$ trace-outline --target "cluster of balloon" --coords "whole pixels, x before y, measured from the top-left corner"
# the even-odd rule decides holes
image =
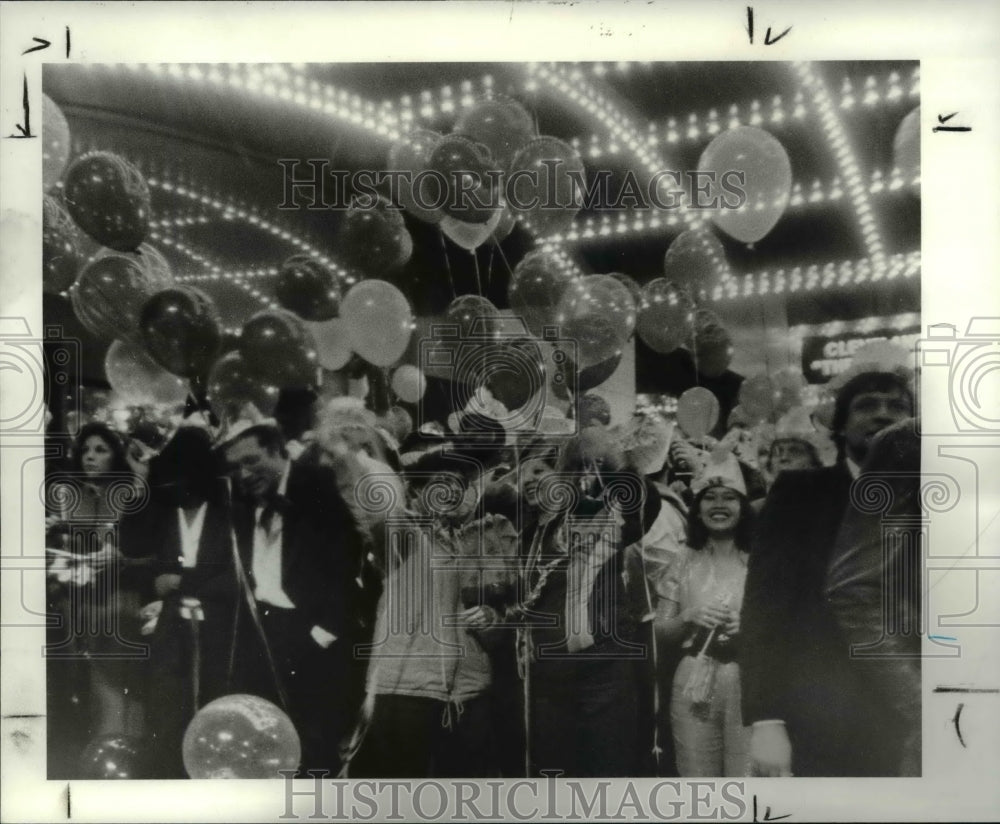
[[[636,322],[636,307],[628,290],[620,281],[609,275],[590,275],[572,282],[565,290],[554,312],[554,323],[560,327],[560,338],[574,342],[576,351],[574,359],[578,366],[586,368],[605,361],[619,353],[634,331]]]
[[[711,172],[714,176],[708,192],[709,202],[719,204],[712,210],[712,218],[717,227],[738,241],[749,244],[759,241],[771,231],[786,209],[790,196],[792,179],[790,162],[786,151],[780,142],[765,130],[751,126],[740,126],[725,131],[712,140],[701,155],[698,166],[699,172]],[[746,200],[735,209],[732,194],[723,188],[723,182],[731,178],[732,172],[743,173],[741,185]]]
[[[300,319],[287,310],[277,309],[258,312],[245,323],[240,336],[239,351],[244,361],[266,385],[282,388],[310,387],[316,385],[319,360],[313,339]]]
[[[107,381],[118,397],[128,405],[145,405],[149,404],[176,405],[184,402],[189,392],[188,382],[164,369],[149,355],[145,348],[134,342],[119,339],[112,342],[106,353],[104,365]]]
[[[246,362],[240,352],[237,350],[226,353],[216,361],[209,372],[206,389],[211,408],[220,420],[231,420],[237,418],[244,407],[248,404],[252,404],[265,416],[272,415],[279,397],[280,386],[272,382],[264,382]]]
[[[150,215],[150,194],[146,181],[138,170],[123,158],[112,153],[99,151],[85,154],[75,159],[66,172],[64,180],[64,199],[68,210],[77,225],[101,245],[119,251],[135,251],[147,235]]]
[[[530,252],[516,265],[508,286],[508,298],[510,307],[524,322],[532,333],[541,338],[545,325],[551,325],[553,314],[563,295],[576,276],[555,253],[544,249]]]
[[[351,349],[369,363],[381,367],[390,366],[399,360],[408,347],[414,326],[411,308],[406,298],[400,290],[388,282],[373,279],[359,282],[348,291],[342,302],[341,315],[345,322]]]
[[[301,756],[301,744],[294,726],[286,714],[271,702],[253,695],[237,694],[219,698],[202,707],[191,720],[183,738],[182,753],[185,770],[192,779],[281,778],[281,771],[298,769]]]
[[[637,333],[644,343],[655,351],[664,354],[671,353],[689,338],[694,316],[694,306],[689,296],[664,278],[657,278],[643,286],[636,327]]]
[[[83,263],[78,231],[73,221],[57,199],[49,194],[43,197],[43,291],[52,294],[58,294],[68,289],[73,283]]]
[[[389,152],[388,165],[389,170],[403,172],[399,179],[398,195],[400,204],[404,210],[421,221],[434,225],[441,221],[443,214],[439,207],[434,206],[443,200],[444,192],[437,179],[428,172],[431,154],[443,137],[440,133],[426,129],[414,129],[391,147]]]
[[[70,296],[75,315],[88,330],[101,339],[110,340],[135,334],[144,305],[153,294],[171,283],[169,272],[165,274],[146,264],[147,255],[126,255],[109,253],[95,259],[82,270],[70,291]]]
[[[44,191],[50,191],[61,178],[68,162],[71,150],[70,130],[64,114],[55,102],[49,96],[42,94],[42,157],[43,185]]]
[[[893,146],[893,154],[894,166],[899,169],[904,178],[909,181],[920,177],[920,106],[906,115],[898,127],[894,137]]]
[[[332,271],[308,254],[297,254],[285,261],[280,268],[275,289],[277,299],[280,306],[291,311],[304,320],[313,322],[326,321],[337,316],[341,294],[337,279]]]
[[[690,289],[692,294],[706,297],[711,294],[712,289],[728,275],[729,269],[722,244],[709,229],[703,228],[685,230],[671,243],[665,255],[663,269],[664,277],[683,288]]]
[[[677,422],[688,437],[695,440],[701,440],[713,430],[718,422],[720,413],[720,405],[716,396],[709,390],[703,387],[693,387],[683,392],[678,401],[676,414]]]
[[[140,318],[140,329],[146,348],[155,361],[172,374],[190,378],[204,375],[216,357],[221,345],[220,318],[213,302],[203,291],[191,286],[176,286],[155,293],[144,305]]]
[[[96,736],[88,743],[80,757],[80,777],[84,779],[97,780],[124,780],[144,778],[142,767],[142,752],[137,742],[129,737],[113,734]]]
[[[415,404],[423,397],[427,384],[425,376],[419,368],[412,365],[406,364],[397,368],[392,375],[391,386],[393,392],[399,400],[408,403]]]
[[[498,168],[506,170],[512,168],[512,163],[517,153],[537,136],[533,119],[520,103],[508,97],[500,96],[490,99],[480,100],[462,114],[454,126],[454,132],[486,146]]]
[[[363,196],[355,199],[344,214],[338,229],[336,244],[339,259],[347,266],[358,270],[368,275],[376,275],[400,268],[410,259],[413,249],[412,237],[406,227],[400,210],[384,198]]]
[[[434,148],[429,158],[429,168],[438,175],[445,189],[442,213],[464,223],[484,224],[495,218],[500,209],[499,177],[489,150],[486,146],[460,134],[452,134],[443,137]]]
[[[510,196],[519,210],[520,215],[530,230],[538,237],[567,231],[583,204],[582,185],[585,173],[585,167],[579,152],[568,144],[556,138],[546,136],[535,139],[522,148],[514,158],[508,173]]]
[[[709,378],[717,378],[727,371],[730,365],[733,353],[733,346],[731,336],[715,313],[709,310],[699,309],[695,312],[690,347],[698,373]]]

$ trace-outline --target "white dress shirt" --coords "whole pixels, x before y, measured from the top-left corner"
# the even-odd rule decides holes
[[[262,504],[255,509],[255,519],[252,568],[255,584],[255,598],[259,601],[281,608],[292,609],[295,605],[281,587],[283,524],[283,514],[279,511],[273,513],[268,530],[262,522],[262,516],[266,507]],[[286,465],[278,486],[277,495],[285,495],[291,466],[290,460]]]
[[[199,544],[207,509],[207,502],[201,505],[190,522],[186,518],[184,508],[178,508],[179,531],[181,544],[181,555],[179,559],[183,568],[190,569],[196,567]]]

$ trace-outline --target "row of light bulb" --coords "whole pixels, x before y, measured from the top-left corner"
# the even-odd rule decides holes
[[[920,324],[920,313],[902,313],[888,317],[870,317],[854,321],[838,320],[819,325],[801,325],[792,327],[788,330],[792,336],[800,338],[809,335],[831,336],[842,334],[866,334],[876,330],[887,329],[897,330],[910,329]]]

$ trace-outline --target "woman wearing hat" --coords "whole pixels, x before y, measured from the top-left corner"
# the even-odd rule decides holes
[[[684,655],[675,673],[671,704],[671,720],[679,772],[682,777],[704,777],[741,776],[747,773],[748,736],[742,721],[739,673],[736,657],[740,628],[739,616],[742,603],[753,514],[746,495],[746,487],[735,456],[728,454],[723,458],[714,456],[691,484],[694,498],[689,514],[689,541],[671,571],[669,587],[673,608],[656,620],[657,633],[662,642],[679,644]]]

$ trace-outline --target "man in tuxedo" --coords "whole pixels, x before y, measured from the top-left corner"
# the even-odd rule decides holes
[[[750,556],[742,616],[741,667],[744,723],[753,726],[750,751],[752,772],[762,776],[801,775],[828,776],[892,775],[897,766],[895,753],[883,734],[886,716],[882,705],[864,683],[856,661],[850,660],[850,647],[823,592],[838,529],[849,507],[850,489],[878,432],[912,415],[912,395],[903,373],[873,366],[855,369],[837,392],[832,430],[839,452],[835,466],[781,472],[762,508],[757,538]]]
[[[338,771],[340,740],[351,731],[353,699],[352,688],[355,582],[362,560],[363,540],[353,515],[338,491],[336,474],[329,468],[290,461],[281,432],[272,420],[234,428],[221,446],[237,486],[237,499],[234,505],[234,522],[246,583],[253,596],[249,619],[258,632],[243,632],[241,678],[244,690],[284,704],[298,732],[303,746],[302,769]]]

